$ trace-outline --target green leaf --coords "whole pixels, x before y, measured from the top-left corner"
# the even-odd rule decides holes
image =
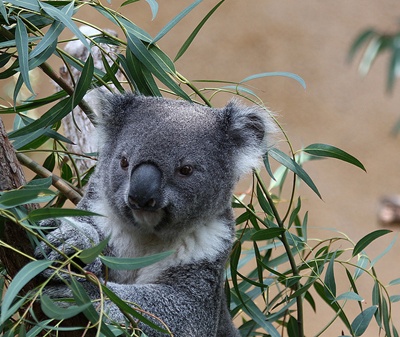
[[[68,10],[64,12],[52,6],[47,2],[39,1],[39,4],[42,9],[49,15],[56,20],[61,22],[63,25],[70,29],[73,34],[77,37],[88,50],[90,50],[90,45],[87,40],[85,36],[83,34],[78,28],[71,18],[73,11]]]
[[[53,191],[46,189],[40,188],[38,189],[25,189],[13,190],[5,192],[0,195],[0,208],[7,209],[20,205],[31,203],[36,203],[47,202],[51,200],[55,195]]]
[[[93,262],[107,246],[109,239],[110,238],[107,238],[99,243],[99,244],[93,247],[81,251],[77,257],[83,262],[86,264],[89,264]]]
[[[292,316],[290,316],[287,326],[287,332],[289,337],[300,337],[299,330],[299,324],[297,320]]]
[[[340,295],[335,298],[335,301],[346,300],[353,300],[361,302],[364,300],[361,296],[354,292],[350,291],[348,292],[346,292]]]
[[[400,284],[400,278],[397,278],[389,282],[389,286],[397,285]]]
[[[149,5],[151,9],[152,15],[152,19],[153,21],[156,17],[158,12],[158,6],[159,8],[157,1],[153,0],[146,0],[146,1]]]
[[[400,40],[400,36],[396,36],[395,38],[394,36],[393,47],[393,51],[388,70],[387,83],[387,90],[388,92],[392,92],[396,78],[398,78],[400,74],[400,46],[399,48]]]
[[[5,21],[9,26],[8,16],[3,0],[2,2],[1,0],[0,5],[0,13]]]
[[[196,27],[184,43],[178,52],[174,59],[175,63],[186,51],[197,35],[203,26],[212,15],[225,0],[221,0],[218,4],[213,7],[209,12]]]
[[[326,297],[332,301],[335,299],[336,295],[336,285],[334,271],[334,265],[336,256],[336,252],[335,251],[329,262],[326,272],[324,280],[325,290]]]
[[[377,33],[372,29],[368,29],[360,34],[355,40],[352,45],[349,51],[348,58],[348,59],[350,62],[353,58],[355,54],[366,41],[373,37]]]
[[[70,306],[66,308],[63,308],[57,305],[51,300],[49,296],[42,294],[40,300],[41,308],[46,316],[53,319],[60,320],[67,319],[73,317],[82,312],[91,306],[91,303],[86,303],[80,306]]]
[[[258,231],[251,236],[251,239],[255,241],[267,240],[279,237],[280,236],[287,230],[284,228],[276,227],[278,228],[274,228],[262,229]]]
[[[10,284],[6,293],[4,296],[3,301],[1,307],[1,311],[0,324],[3,324],[10,316],[14,314],[15,310],[10,310],[10,308],[15,299],[17,298],[18,294],[28,282],[32,280],[33,278],[46,269],[52,264],[52,261],[42,260],[33,261],[24,266],[17,274],[14,278]]]
[[[46,219],[60,218],[67,217],[73,217],[96,216],[102,216],[100,214],[84,210],[78,209],[56,208],[42,208],[36,209],[31,211],[28,216],[29,219],[35,222],[40,221]]]
[[[161,30],[151,42],[151,44],[154,44],[170,31],[177,23],[181,20],[192,10],[200,3],[203,1],[201,0],[196,0],[189,6],[176,16],[164,27]]]
[[[29,66],[28,61],[29,57],[28,42],[28,34],[24,22],[17,16],[17,24],[15,34],[15,38],[16,46],[18,53],[19,67],[23,81],[29,90],[34,94],[34,91],[31,85],[29,75]],[[14,93],[15,97],[17,95]]]
[[[79,104],[85,95],[91,84],[94,71],[94,63],[93,58],[91,54],[90,53],[85,63],[81,73],[80,77],[73,94],[73,107],[74,107]]]
[[[306,88],[306,84],[304,80],[299,76],[295,74],[287,72],[265,72],[263,73],[255,74],[247,77],[238,83],[242,83],[256,79],[267,77],[278,76],[287,77],[296,80],[305,90]]]
[[[42,39],[32,52],[30,54],[30,58],[37,56],[41,53],[45,51],[49,46],[50,45],[56,41],[57,41],[58,37],[64,29],[65,26],[60,22],[58,21],[54,21],[53,23]],[[73,5],[73,2],[70,3]]]
[[[366,330],[369,324],[377,309],[377,306],[371,306],[360,313],[354,320],[351,324],[351,327],[356,337],[361,336]]]
[[[189,101],[191,101],[190,97],[184,92],[164,70],[157,62],[150,53],[142,41],[132,34],[128,34],[127,38],[128,42],[128,46],[130,50],[144,66],[160,80],[164,84],[174,92],[181,97]]]
[[[271,216],[273,216],[274,215],[271,207],[269,203],[259,185],[260,184],[257,184],[256,189],[257,195],[257,199],[263,211],[267,214]]]
[[[354,257],[355,256],[360,253],[371,243],[378,238],[382,236],[392,232],[391,230],[383,229],[379,230],[377,230],[366,235],[361,239],[358,241],[353,250],[352,256]]]
[[[319,198],[322,198],[317,188],[309,176],[299,164],[298,164],[291,158],[281,151],[275,148],[273,148],[268,151],[269,155],[284,166],[286,167],[293,172],[301,179],[317,194]]]
[[[19,7],[28,9],[33,11],[38,12],[40,11],[40,8],[37,1],[27,0],[10,0],[6,1],[8,2]]]
[[[395,303],[395,302],[399,302],[400,300],[400,295],[391,295],[390,298],[390,302]]]
[[[382,39],[379,35],[375,34],[370,40],[359,65],[359,73],[364,76],[368,73],[373,63],[377,56],[382,44]]]
[[[362,163],[354,157],[342,150],[336,147],[330,145],[324,144],[316,143],[310,145],[303,149],[303,151],[314,156],[322,157],[326,157],[338,159],[346,162],[356,166],[360,168],[365,171],[366,170]]]
[[[133,270],[142,268],[160,261],[164,259],[174,253],[174,251],[169,251],[142,257],[134,258],[120,258],[108,256],[100,256],[101,261],[108,267],[115,270]]]
[[[353,279],[355,280],[360,277],[368,266],[369,262],[369,258],[364,254],[361,254],[358,256],[357,267],[355,271],[354,277]]]

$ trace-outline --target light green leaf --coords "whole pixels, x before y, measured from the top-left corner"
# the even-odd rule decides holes
[[[353,300],[358,301],[360,302],[364,300],[361,296],[354,292],[350,291],[348,292],[346,292],[340,295],[335,298],[335,301],[346,300]]]
[[[38,4],[38,1],[26,0],[7,0],[7,2],[8,2],[19,7],[28,9],[32,11],[39,12],[40,10],[40,8]]]
[[[135,258],[120,258],[108,256],[100,256],[101,261],[108,267],[115,270],[133,270],[142,268],[160,261],[164,259],[174,253],[173,251],[169,251],[165,252],[159,253],[153,255]]]
[[[399,302],[400,300],[400,295],[391,295],[390,298],[390,302],[395,303],[395,302]]]
[[[354,247],[352,255],[353,257],[360,253],[371,243],[378,238],[382,236],[392,232],[391,230],[383,229],[379,230],[377,230],[366,235],[356,243],[355,247]]]
[[[381,47],[382,43],[382,39],[379,35],[375,34],[376,35],[373,35],[368,44],[358,68],[359,72],[362,76],[365,76],[369,71]]]
[[[41,308],[46,316],[53,319],[60,320],[67,319],[73,317],[82,312],[90,306],[91,306],[91,303],[86,303],[80,306],[70,306],[66,308],[63,308],[57,305],[51,300],[49,296],[43,294],[40,299]]]
[[[301,179],[317,194],[319,198],[322,198],[317,188],[309,176],[299,164],[298,164],[291,158],[287,155],[281,151],[275,148],[273,148],[268,151],[268,155],[269,155],[277,161],[286,167],[293,172]]]
[[[303,149],[303,151],[314,156],[323,157],[328,157],[338,159],[354,165],[360,168],[365,171],[366,170],[362,163],[354,157],[342,150],[334,146],[325,144],[316,143],[310,145]]]
[[[368,266],[369,262],[369,258],[364,254],[359,254],[357,263],[357,267],[355,271],[354,277],[353,279],[355,280],[361,276],[364,272]]]
[[[366,309],[359,314],[354,320],[351,324],[351,327],[356,337],[360,336],[365,332],[367,328],[377,309],[377,306],[371,306]]]
[[[52,261],[44,260],[39,260],[37,261],[33,261],[24,266],[17,274],[14,278],[10,284],[6,293],[4,296],[3,301],[1,307],[1,311],[0,324],[2,324],[13,314],[17,308],[11,308],[15,310],[10,310],[11,306],[18,294],[27,283],[40,273],[52,265]]]
[[[389,282],[389,286],[397,285],[400,284],[400,278],[397,278]]]
[[[284,228],[276,227],[278,228],[274,228],[262,229],[258,231],[251,236],[251,239],[255,241],[267,240],[279,237],[280,236],[287,230]]]
[[[151,42],[151,44],[154,44],[170,31],[177,23],[181,20],[192,10],[200,3],[203,1],[201,0],[196,0],[189,6],[176,16],[163,28],[162,29]]]
[[[369,29],[365,31],[358,36],[353,43],[349,51],[348,58],[348,59],[350,62],[353,58],[355,54],[366,41],[370,39],[377,34],[376,33],[373,29]]]
[[[213,7],[210,11],[202,20],[196,27],[184,43],[178,52],[174,59],[175,63],[186,51],[205,23],[225,0],[221,0],[218,4]]]
[[[34,94],[34,91],[31,85],[29,75],[29,66],[28,61],[29,57],[28,42],[28,35],[26,27],[23,21],[17,16],[17,24],[15,34],[15,38],[16,46],[18,53],[19,67],[20,71],[23,81],[29,90]],[[14,93],[15,97],[17,95]]]
[[[255,74],[247,77],[239,82],[242,83],[260,78],[277,76],[287,77],[296,80],[305,90],[306,88],[306,84],[304,80],[299,76],[295,74],[287,72],[265,72],[263,73]]]
[[[374,267],[377,262],[389,252],[396,242],[398,237],[398,234],[395,235],[395,236],[388,246],[386,246],[382,253],[381,253],[371,261],[371,267]]]
[[[80,260],[86,264],[89,264],[93,262],[107,246],[109,239],[110,238],[107,238],[99,243],[99,244],[93,247],[86,249],[79,253],[79,255],[77,256]]]
[[[159,8],[157,1],[153,0],[146,0],[146,1],[149,5],[151,9],[152,15],[152,19],[153,21],[156,17],[158,12],[158,6]]]
[[[42,39],[32,52],[30,54],[30,58],[37,56],[48,48],[55,41],[57,41],[58,37],[61,33],[65,27],[62,23],[58,21],[54,21],[53,23]],[[73,4],[73,2],[70,3]]]

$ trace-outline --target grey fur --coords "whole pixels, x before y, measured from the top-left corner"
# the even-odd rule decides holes
[[[70,254],[75,251],[73,247],[87,248],[110,236],[105,254],[120,257],[138,257],[171,250],[173,254],[156,264],[134,271],[110,271],[107,286],[124,300],[131,302],[158,317],[168,325],[175,337],[205,336],[226,337],[240,336],[231,321],[223,290],[224,270],[234,238],[234,220],[231,207],[231,198],[234,186],[240,177],[256,166],[269,145],[267,140],[273,129],[273,124],[264,110],[256,107],[246,107],[232,101],[223,109],[214,109],[182,101],[125,94],[108,96],[100,103],[101,115],[98,125],[100,149],[99,160],[84,197],[77,207],[105,215],[105,217],[88,217],[63,221],[59,227],[48,235],[50,242]],[[112,303],[106,302],[106,310],[112,319],[121,322],[125,321],[122,314]],[[103,273],[99,259],[85,268],[101,277]],[[144,325],[139,326],[150,337],[166,336]],[[51,259],[56,260],[61,257],[43,244],[43,251]],[[91,284],[83,282],[91,297],[96,299],[97,291]],[[65,290],[53,286],[53,296],[63,295]]]

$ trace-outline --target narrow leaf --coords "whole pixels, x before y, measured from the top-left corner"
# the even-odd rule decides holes
[[[50,201],[55,195],[53,191],[46,189],[38,188],[40,189],[23,189],[8,191],[3,193],[0,197],[0,208],[6,209],[20,205],[31,203],[37,203]]]
[[[89,264],[93,262],[107,246],[109,239],[107,238],[99,243],[99,244],[93,247],[86,249],[79,253],[78,258],[83,262],[86,264]]]
[[[268,154],[277,161],[286,167],[293,172],[301,179],[317,194],[319,198],[322,198],[317,188],[309,176],[299,164],[298,164],[291,158],[281,151],[275,148],[268,150]]]
[[[161,30],[151,42],[151,45],[155,43],[159,40],[165,35],[180,21],[203,0],[196,0],[189,6],[176,16],[163,28]]]
[[[363,44],[373,36],[377,33],[372,29],[368,29],[360,34],[355,40],[352,45],[349,51],[348,58],[348,59],[350,62],[353,58],[356,52],[361,48]]]
[[[18,53],[18,57],[21,75],[25,84],[29,90],[34,94],[34,91],[31,85],[29,75],[29,66],[28,61],[29,57],[28,44],[28,35],[25,24],[18,16],[17,19],[17,24],[15,34],[15,38],[16,46]]]
[[[28,216],[30,220],[35,222],[46,219],[53,218],[72,217],[95,216],[101,216],[100,214],[84,210],[78,209],[56,208],[42,208],[36,209],[31,211]]]
[[[354,257],[355,256],[360,253],[371,243],[378,238],[382,236],[392,232],[391,230],[383,229],[379,230],[377,230],[368,234],[358,241],[353,250],[352,256]]]
[[[335,251],[329,262],[326,272],[324,280],[325,289],[325,293],[327,298],[333,301],[335,299],[336,295],[336,286],[334,272],[334,265],[336,256],[336,252]]]
[[[276,238],[282,235],[286,230],[287,229],[283,228],[277,227],[279,228],[273,228],[263,229],[258,231],[254,234],[251,237],[252,240],[256,241],[267,240],[271,239]]]
[[[184,43],[178,52],[174,59],[175,63],[186,51],[197,35],[203,26],[212,15],[225,0],[221,0],[218,4],[213,7],[209,12],[196,27]]]
[[[354,320],[351,324],[351,327],[356,337],[361,336],[366,330],[369,324],[377,309],[377,306],[371,306],[360,313]]]
[[[306,88],[306,84],[304,80],[298,75],[292,73],[286,72],[264,72],[266,73],[262,73],[251,75],[240,81],[240,83],[243,83],[248,81],[265,77],[269,77],[278,76],[287,77],[296,80],[305,90]]]
[[[6,293],[4,296],[3,301],[1,307],[1,311],[0,324],[3,324],[14,312],[9,310],[13,302],[20,292],[24,286],[36,276],[47,268],[52,264],[52,261],[42,260],[33,261],[24,266],[17,274],[14,278],[10,284]]]
[[[156,17],[158,12],[158,6],[159,8],[157,1],[153,0],[146,0],[146,1],[149,5],[151,9],[152,15],[152,19],[153,21]]]
[[[115,270],[133,270],[142,268],[160,261],[164,259],[174,253],[173,251],[169,251],[147,256],[135,258],[120,258],[108,256],[100,256],[101,261],[108,267]]]
[[[342,150],[338,148],[331,145],[323,144],[315,143],[317,144],[312,144],[303,149],[303,151],[309,154],[320,157],[328,157],[338,159],[354,165],[360,168],[365,171],[366,170],[362,163],[354,157]]]
[[[40,301],[43,312],[47,317],[59,320],[67,319],[73,317],[82,312],[90,306],[91,306],[91,302],[78,306],[70,306],[66,308],[63,308],[57,305],[51,300],[49,296],[42,294]]]
[[[335,301],[346,300],[353,300],[361,302],[364,300],[361,296],[354,292],[350,291],[348,292],[346,292],[340,295],[335,298]]]

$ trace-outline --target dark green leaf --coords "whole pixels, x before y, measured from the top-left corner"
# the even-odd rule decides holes
[[[277,161],[286,167],[293,172],[301,179],[317,194],[320,199],[322,197],[321,196],[317,188],[309,176],[299,164],[298,164],[291,158],[281,151],[275,148],[268,150],[268,154]]]
[[[325,290],[326,297],[332,301],[335,299],[336,295],[336,285],[334,271],[334,266],[336,255],[336,251],[332,256],[329,262],[326,272],[324,280]]]
[[[57,305],[51,300],[49,296],[42,294],[40,301],[43,312],[47,317],[59,320],[67,319],[73,317],[87,309],[92,303],[86,303],[81,306],[70,306],[66,308],[63,308]]]
[[[14,278],[10,284],[5,295],[4,295],[1,307],[0,324],[3,324],[15,311],[10,309],[11,306],[18,294],[27,283],[40,273],[52,265],[52,261],[43,260],[39,260],[30,262],[21,269]]]
[[[108,243],[109,239],[107,238],[99,243],[99,244],[93,247],[81,251],[77,257],[83,262],[86,264],[89,264],[93,262],[101,253],[106,247]]]
[[[353,58],[355,54],[360,48],[363,44],[373,36],[377,34],[376,33],[373,29],[368,29],[360,34],[355,40],[352,45],[349,51],[348,58],[348,59],[350,62]]]
[[[1,1],[0,4],[0,13],[8,25],[10,24],[8,20],[8,15],[3,1]]]
[[[93,58],[90,53],[85,63],[81,73],[80,77],[73,94],[73,105],[74,107],[80,103],[89,88],[92,81],[94,69],[94,63]]]
[[[256,189],[257,195],[257,199],[263,211],[269,215],[272,216],[274,215],[271,207],[269,203],[259,185],[260,184],[257,184]]]
[[[173,251],[169,251],[147,256],[135,258],[120,258],[108,256],[100,256],[101,261],[108,267],[115,270],[133,270],[142,268],[160,261],[164,259],[174,253]]]
[[[352,256],[354,257],[355,256],[360,253],[371,243],[378,238],[382,236],[392,232],[391,230],[383,229],[379,230],[377,230],[368,234],[358,241],[353,250]]]
[[[64,12],[55,7],[52,6],[47,2],[40,1],[39,4],[42,9],[49,15],[56,20],[61,22],[64,26],[71,30],[71,31],[81,42],[88,50],[90,50],[90,46],[86,38],[78,28],[71,18],[71,13],[72,15],[73,11],[68,10]]]
[[[366,330],[369,324],[377,309],[377,306],[371,306],[360,313],[354,320],[351,324],[351,327],[356,337],[361,336]]]
[[[270,177],[275,181],[276,181],[276,180],[271,169],[270,162],[269,164],[269,159],[268,155],[264,156],[263,159],[264,165]]]
[[[28,60],[29,56],[28,45],[28,36],[27,32],[26,27],[23,21],[18,17],[17,20],[17,24],[15,33],[15,37],[16,47],[18,52],[19,66],[21,74],[23,81],[29,90],[33,93],[35,93],[31,85],[29,75],[29,67]]]
[[[22,189],[9,191],[5,192],[0,195],[0,208],[7,209],[13,207],[30,203],[34,203],[47,202],[51,200],[55,195],[53,191],[46,189],[38,188],[40,189]]]
[[[162,29],[151,42],[151,45],[155,43],[159,40],[166,34],[181,20],[192,10],[200,3],[203,1],[201,0],[195,0],[195,1],[176,16],[164,27]]]
[[[186,51],[203,26],[212,15],[225,0],[221,0],[218,4],[213,7],[209,12],[201,21],[196,27],[184,43],[178,52],[174,59],[175,63]]]
[[[326,157],[335,158],[346,162],[356,166],[360,168],[366,172],[365,168],[361,162],[346,152],[336,147],[330,145],[315,143],[317,144],[312,144],[303,149],[303,151],[309,154],[320,157]]]
[[[42,208],[36,209],[31,211],[28,215],[29,219],[35,222],[40,221],[46,219],[56,218],[69,217],[73,217],[96,216],[101,216],[100,214],[84,210],[78,209],[56,208]]]
[[[275,228],[261,229],[251,236],[251,239],[255,241],[267,240],[279,237],[280,236],[287,230],[284,228],[276,227],[278,228]]]
[[[261,73],[249,76],[239,82],[239,83],[243,83],[249,81],[265,77],[278,76],[287,77],[296,80],[305,90],[306,88],[306,84],[304,80],[299,76],[295,74],[287,72],[264,72],[266,73]]]
[[[298,321],[292,316],[290,316],[287,326],[287,330],[288,334],[289,337],[300,337],[300,334],[299,329],[301,329],[301,328]]]

